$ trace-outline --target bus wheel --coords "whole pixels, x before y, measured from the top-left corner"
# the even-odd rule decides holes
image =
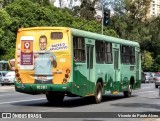
[[[63,102],[64,96],[64,94],[52,93],[48,93],[50,94],[46,94],[46,97],[49,103],[55,104],[59,104]]]
[[[4,84],[0,84],[3,86],[4,86]]]
[[[99,81],[96,85],[95,94],[95,103],[100,103],[102,100],[102,85]]]
[[[130,85],[129,84],[128,91],[124,91],[123,93],[125,98],[126,97],[130,97],[132,93],[132,86]]]

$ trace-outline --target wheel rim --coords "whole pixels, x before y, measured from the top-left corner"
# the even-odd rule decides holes
[[[132,87],[133,86],[129,85],[128,93],[131,94],[132,92]]]
[[[100,100],[101,98],[101,92],[99,91],[97,95],[97,99]]]
[[[97,99],[99,103],[101,100],[102,94],[100,85],[97,90]]]

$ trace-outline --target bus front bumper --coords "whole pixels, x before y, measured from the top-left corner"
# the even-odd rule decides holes
[[[15,90],[18,92],[30,94],[47,94],[49,92],[62,92],[66,93],[70,91],[70,87],[69,89],[71,83],[63,84],[23,84],[16,82],[15,83]]]

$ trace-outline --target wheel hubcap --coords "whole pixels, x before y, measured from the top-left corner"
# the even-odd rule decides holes
[[[98,89],[97,98],[99,101],[101,98],[101,91],[102,90]]]
[[[129,86],[129,90],[128,90],[130,94],[132,93],[132,89],[130,84]]]

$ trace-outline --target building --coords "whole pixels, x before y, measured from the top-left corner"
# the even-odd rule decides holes
[[[151,2],[149,11],[147,16],[148,18],[152,17],[156,17],[160,15],[160,0],[152,0]]]

